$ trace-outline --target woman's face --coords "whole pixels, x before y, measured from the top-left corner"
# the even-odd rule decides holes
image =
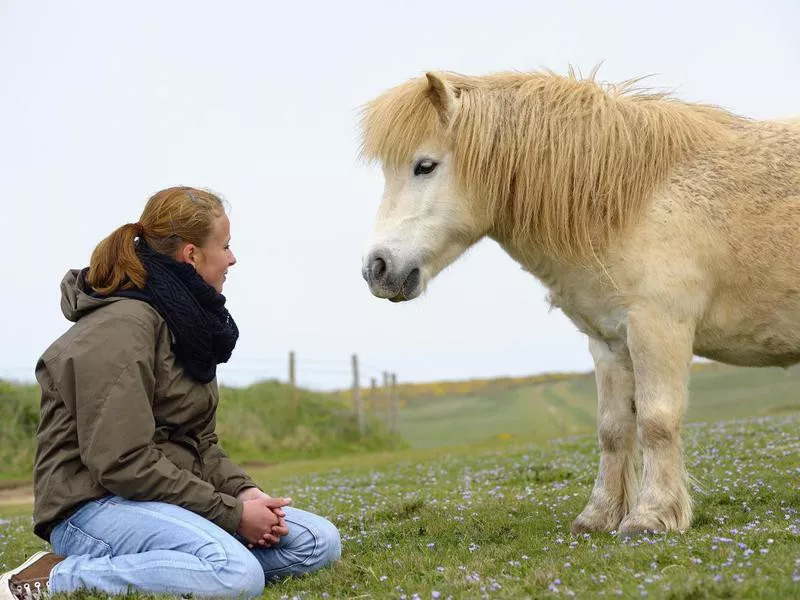
[[[209,239],[201,246],[196,246],[192,244],[186,244],[179,252],[178,260],[193,264],[197,272],[203,279],[207,283],[221,293],[225,282],[228,269],[237,262],[235,257],[230,248],[230,224],[228,216],[223,214],[215,219]]]

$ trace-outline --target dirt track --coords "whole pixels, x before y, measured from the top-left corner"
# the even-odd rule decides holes
[[[5,489],[0,489],[0,507],[7,506],[33,504],[33,491],[32,486],[22,486]]]

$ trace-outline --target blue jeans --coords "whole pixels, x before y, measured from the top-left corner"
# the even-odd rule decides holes
[[[334,525],[320,516],[290,507],[283,508],[289,533],[275,547],[250,549],[237,536],[233,536],[203,517],[183,508],[166,503],[129,501],[115,495],[84,503],[77,512],[57,525],[51,533],[51,544],[56,554],[68,557],[53,568],[50,578],[50,593],[69,592],[79,589],[94,589],[109,593],[123,593],[129,588],[152,593],[193,594],[199,596],[260,596],[268,579],[287,575],[298,575],[318,569],[339,559],[341,552],[340,536]]]

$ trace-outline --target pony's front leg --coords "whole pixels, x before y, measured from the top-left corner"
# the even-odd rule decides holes
[[[642,484],[636,504],[620,525],[620,533],[640,533],[646,531],[670,531],[683,530],[689,526],[691,519],[691,500],[687,490],[687,480],[682,451],[681,427],[686,405],[690,364],[693,353],[694,326],[688,319],[683,321],[663,311],[633,309],[628,315],[628,344],[635,376],[635,403],[637,426],[643,461]]]
[[[594,360],[598,402],[598,439],[601,453],[598,473],[591,496],[585,508],[573,523],[572,528],[573,533],[615,530],[632,507],[635,500],[637,483],[634,462],[636,438],[636,426],[634,408],[634,377],[627,348],[620,348],[613,352],[605,342],[590,338],[589,348]]]

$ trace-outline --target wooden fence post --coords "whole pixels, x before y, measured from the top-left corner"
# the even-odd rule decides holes
[[[383,420],[388,429],[390,426],[390,414],[391,400],[390,377],[388,371],[383,371]]]
[[[392,373],[391,378],[391,424],[390,428],[392,432],[397,432],[398,401],[397,386],[396,387],[397,379],[396,373]]]
[[[369,402],[366,408],[368,413],[374,415],[376,411],[376,407],[377,397],[376,398],[377,390],[377,382],[376,378],[372,377],[371,380],[371,385],[370,389]]]
[[[296,383],[295,360],[295,355],[294,351],[290,351],[289,356],[289,381],[291,398],[290,415],[292,420],[296,419],[297,413],[297,388]]]
[[[352,354],[353,385],[352,391],[354,407],[357,417],[359,432],[362,437],[365,433],[365,426],[364,413],[361,399],[358,363],[358,359],[356,354]]]

